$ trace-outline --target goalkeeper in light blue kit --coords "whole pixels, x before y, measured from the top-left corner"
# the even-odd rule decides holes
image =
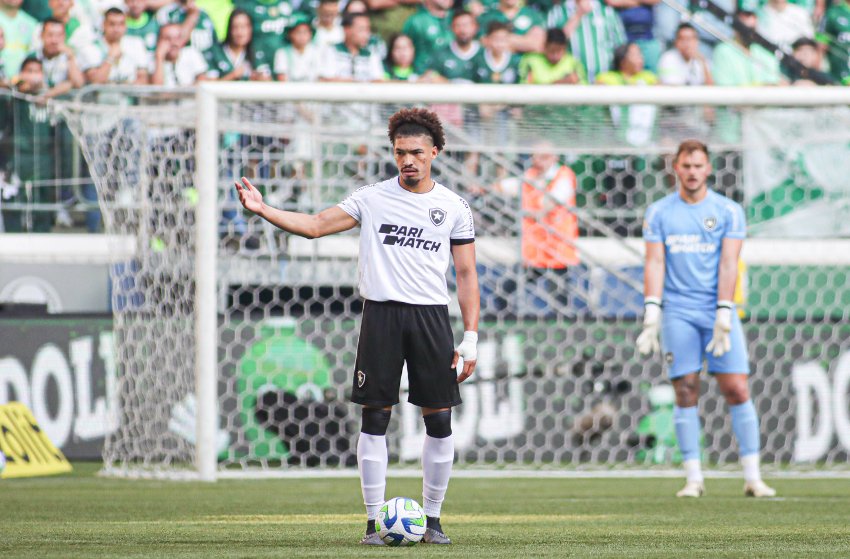
[[[708,189],[706,181],[712,170],[706,145],[690,139],[679,146],[673,166],[679,180],[679,190],[652,204],[647,210],[643,228],[646,251],[644,278],[645,312],[642,331],[637,340],[637,349],[644,355],[655,353],[659,348],[659,330],[669,375],[675,389],[676,405],[674,412],[675,429],[686,472],[686,486],[677,493],[677,497],[701,497],[705,492],[700,460],[700,420],[698,415],[699,375],[706,359],[708,372],[714,375],[731,412],[733,430],[737,440],[745,478],[744,493],[750,497],[774,497],[776,492],[762,481],[759,466],[760,438],[758,418],[748,388],[749,363],[742,328],[733,303],[740,251],[746,234],[746,224],[743,210],[740,205]]]

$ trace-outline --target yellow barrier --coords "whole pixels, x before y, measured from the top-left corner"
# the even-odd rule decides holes
[[[60,450],[56,448],[39,426],[29,409],[21,403],[14,402],[0,406],[0,449],[6,457],[6,466],[0,474],[0,478],[30,477],[70,472],[72,467]]]

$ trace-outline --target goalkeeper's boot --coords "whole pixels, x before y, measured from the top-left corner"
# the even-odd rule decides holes
[[[705,488],[702,482],[691,481],[687,481],[683,489],[682,489],[676,493],[676,497],[684,498],[699,498],[705,494]]]
[[[377,532],[371,532],[373,533],[368,533],[361,539],[360,544],[363,545],[372,545],[376,546],[381,545],[385,545],[384,541],[382,540]]]
[[[776,497],[776,490],[765,484],[761,479],[757,481],[749,481],[744,484],[744,492],[745,496],[758,498],[769,497]]]
[[[439,519],[439,517],[427,517],[427,526],[426,531],[423,537],[423,543],[436,544],[451,544],[451,541],[442,530]]]

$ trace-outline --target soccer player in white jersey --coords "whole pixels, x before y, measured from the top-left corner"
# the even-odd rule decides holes
[[[659,330],[669,376],[675,389],[676,405],[674,412],[675,429],[686,472],[686,484],[677,497],[699,497],[705,493],[700,458],[700,422],[698,414],[699,374],[706,359],[708,372],[714,375],[731,412],[732,425],[738,444],[745,480],[744,491],[747,496],[772,497],[776,492],[762,481],[759,464],[760,438],[758,418],[748,388],[749,363],[742,328],[733,302],[740,251],[746,234],[746,221],[740,205],[708,189],[706,181],[712,170],[706,145],[690,139],[679,146],[673,166],[679,180],[679,190],[652,204],[647,210],[643,228],[646,251],[644,283],[645,307],[643,330],[637,339],[638,350],[643,354],[651,354],[659,349]]]
[[[399,175],[383,182],[362,186],[338,205],[313,215],[278,210],[264,204],[260,192],[245,178],[236,186],[242,206],[287,232],[313,239],[360,226],[359,290],[365,301],[353,381],[352,401],[363,406],[357,453],[362,492],[367,512],[367,530],[361,544],[383,545],[375,530],[375,520],[384,499],[388,458],[386,435],[393,405],[399,402],[400,373],[406,360],[410,387],[409,401],[422,408],[426,433],[422,456],[424,509],[427,516],[426,543],[451,544],[440,525],[440,512],[450,478],[454,454],[451,426],[451,408],[461,403],[458,384],[472,375],[476,363],[480,299],[475,260],[473,215],[465,200],[431,178],[431,164],[444,147],[445,135],[437,115],[424,109],[403,109],[389,118],[389,134]],[[465,330],[462,342],[455,350],[447,309],[449,298],[445,276],[451,256],[456,270],[458,300]],[[459,376],[456,367],[462,357],[463,368]]]

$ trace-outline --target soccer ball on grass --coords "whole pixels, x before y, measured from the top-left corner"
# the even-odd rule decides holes
[[[376,521],[376,528],[379,535],[386,545],[393,546],[406,546],[413,545],[421,540],[426,530],[426,516],[420,505],[412,499],[401,497],[396,497],[385,502],[379,511]]]

